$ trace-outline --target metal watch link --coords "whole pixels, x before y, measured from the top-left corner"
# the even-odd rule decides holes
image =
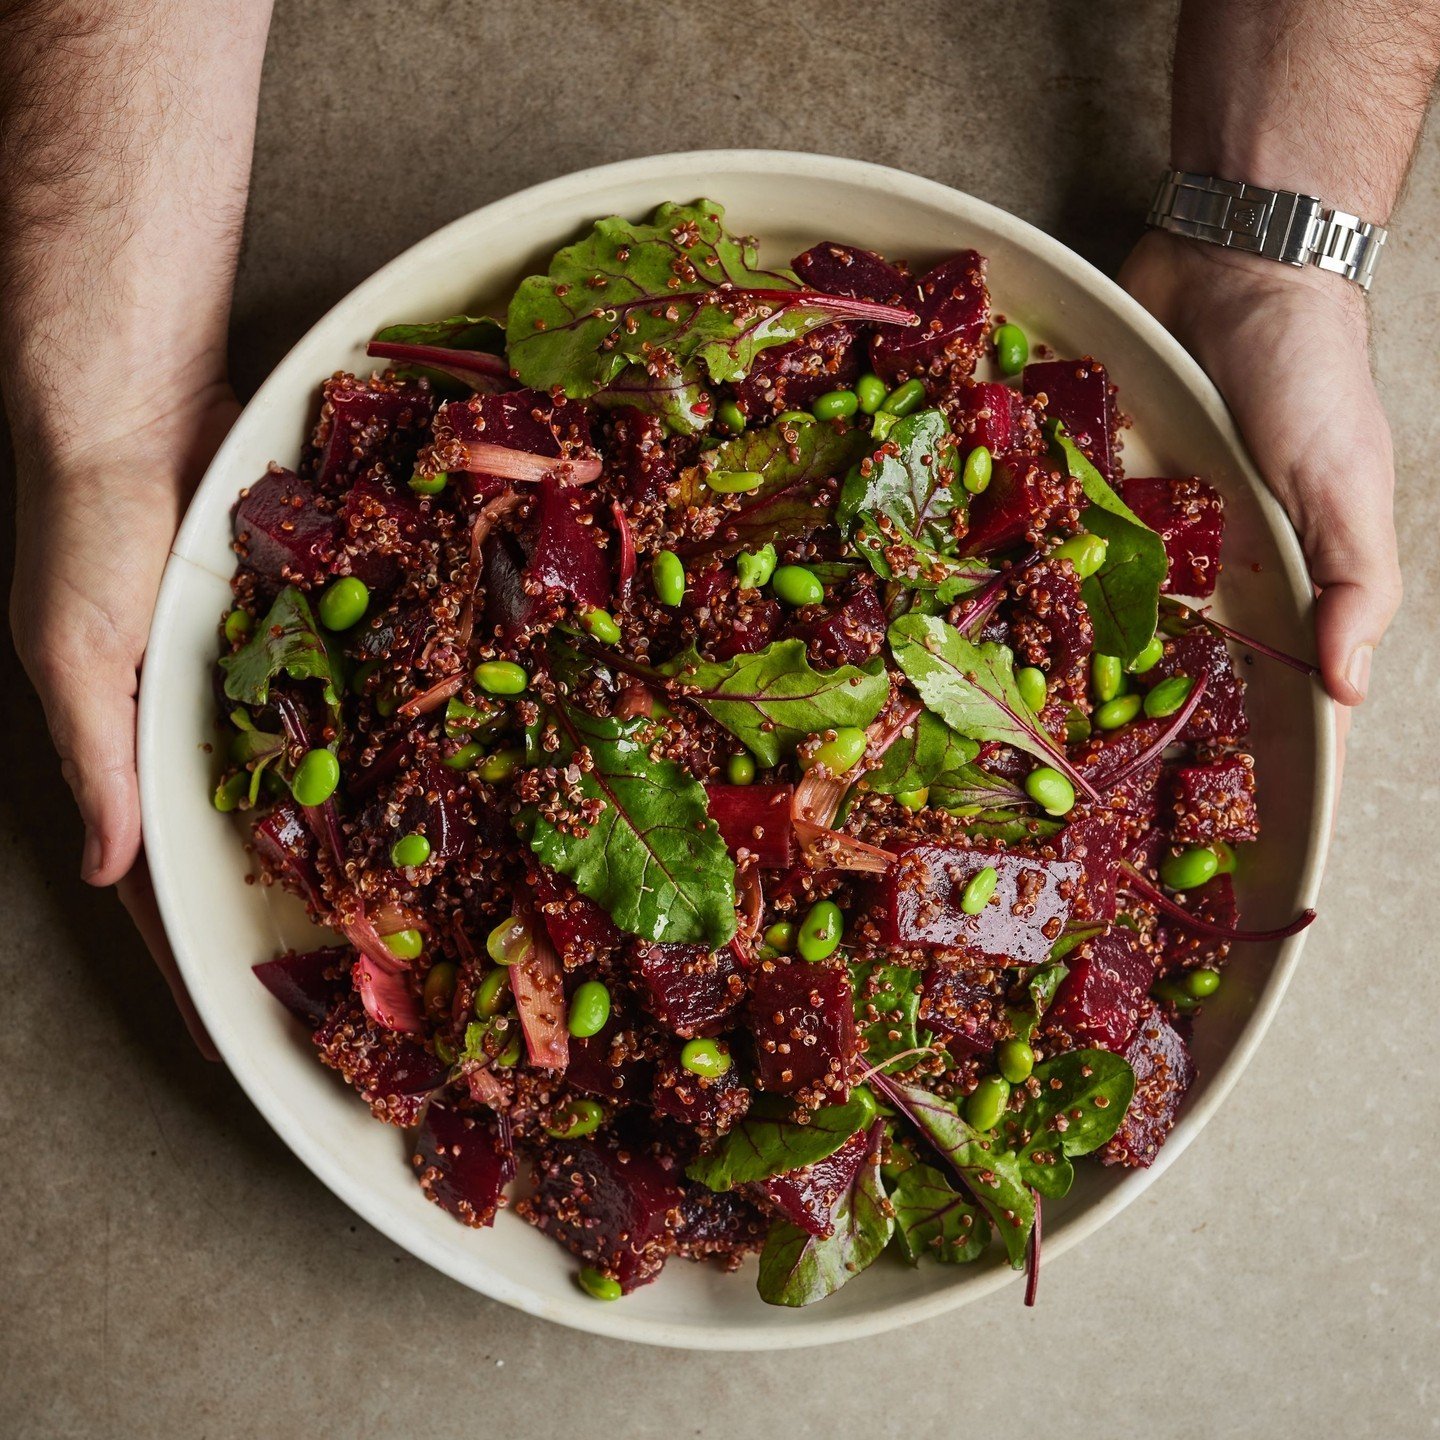
[[[1146,222],[1150,226],[1224,247],[1253,253],[1297,267],[1309,264],[1340,275],[1368,291],[1387,235],[1386,229],[1345,212],[1324,208],[1319,198],[1176,170],[1162,175]]]

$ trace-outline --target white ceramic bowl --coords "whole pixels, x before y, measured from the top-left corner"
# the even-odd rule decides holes
[[[966,1267],[880,1263],[829,1300],[800,1312],[768,1307],[755,1295],[753,1263],[736,1276],[677,1260],[657,1282],[616,1305],[598,1304],[576,1290],[572,1257],[507,1212],[489,1232],[467,1230],[421,1195],[400,1133],[373,1121],[353,1093],[317,1062],[307,1038],[249,971],[285,940],[304,943],[294,909],[247,883],[241,829],[213,812],[211,667],[233,563],[228,510],[271,459],[293,464],[314,417],[318,382],[337,369],[368,370],[364,342],[380,325],[502,305],[514,283],[601,215],[642,216],[659,202],[709,197],[724,204],[733,228],[759,236],[765,258],[778,264],[819,239],[846,240],[921,264],[970,245],[988,256],[994,304],[1062,355],[1095,354],[1106,363],[1135,426],[1124,438],[1128,474],[1205,474],[1225,493],[1229,515],[1220,613],[1240,628],[1302,653],[1309,648],[1310,591],[1293,531],[1248,461],[1222,400],[1198,367],[1143,309],[1083,260],[1027,223],[933,181],[852,160],[770,151],[720,151],[661,156],[616,164],[553,180],[467,215],[403,253],[345,298],[300,340],[259,390],[216,456],[188,511],[164,578],[145,662],[138,728],[145,842],[164,921],[183,974],[211,1036],[249,1096],[297,1155],[348,1205],[397,1243],[461,1283],[535,1315],[617,1338],[702,1349],[769,1349],[851,1339],[940,1314],[1001,1287],[1014,1276],[997,1258]],[[1264,660],[1247,671],[1265,834],[1239,885],[1247,922],[1274,925],[1314,902],[1319,882],[1333,794],[1333,720],[1317,684]],[[1085,1166],[1069,1198],[1046,1204],[1046,1258],[1052,1261],[1137,1197],[1193,1140],[1249,1060],[1274,1013],[1300,952],[1301,939],[1239,950],[1218,1001],[1207,1006],[1195,1038],[1200,1077],[1158,1162],[1145,1172]]]

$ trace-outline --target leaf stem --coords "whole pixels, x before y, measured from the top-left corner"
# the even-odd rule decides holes
[[[1122,867],[1122,884],[1139,898],[1145,900],[1167,915],[1199,933],[1243,943],[1264,943],[1288,938],[1307,928],[1316,919],[1316,910],[1308,908],[1286,925],[1265,931],[1248,931],[1211,921],[1188,910],[1169,898],[1127,862]]]

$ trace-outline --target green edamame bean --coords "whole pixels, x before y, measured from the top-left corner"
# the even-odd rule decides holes
[[[895,797],[898,803],[908,810],[916,812],[924,809],[928,803],[929,787],[920,787],[922,788],[897,793]]]
[[[816,748],[810,757],[807,768],[823,765],[835,775],[846,774],[856,766],[864,756],[868,743],[867,733],[858,727],[847,726],[837,728],[834,732],[834,738],[823,743]]]
[[[608,988],[600,981],[587,981],[578,986],[570,1001],[567,1026],[569,1034],[576,1038],[586,1038],[598,1034],[608,1021],[611,1011],[611,997]]]
[[[426,1013],[437,1018],[449,1010],[453,997],[458,973],[456,965],[446,961],[440,961],[432,966],[425,979],[422,992],[423,1003]]]
[[[718,493],[747,493],[760,487],[764,481],[763,473],[756,471],[730,470],[715,469],[705,474],[705,482],[710,489]]]
[[[618,1300],[622,1297],[623,1291],[619,1281],[592,1267],[584,1267],[577,1273],[577,1280],[581,1288],[594,1299],[607,1302]]]
[[[600,608],[591,608],[580,613],[581,625],[591,637],[603,644],[610,645],[618,643],[621,638],[620,626],[609,612]]]
[[[417,959],[424,951],[424,941],[422,933],[416,928],[406,928],[381,937],[386,948],[398,958],[406,960]]]
[[[316,748],[307,752],[296,767],[291,783],[291,793],[299,805],[309,808],[323,804],[334,794],[340,780],[340,764],[334,753],[326,748]]]
[[[1217,874],[1234,874],[1237,868],[1238,858],[1236,852],[1231,845],[1223,841],[1217,841],[1212,845],[1217,857]]]
[[[970,878],[962,893],[960,907],[965,914],[973,916],[979,915],[989,903],[995,892],[998,881],[998,873],[993,866],[986,866]]]
[[[1094,714],[1094,724],[1103,731],[1117,729],[1129,723],[1139,715],[1142,705],[1142,697],[1137,694],[1125,694],[1110,700],[1098,707]]]
[[[911,379],[892,390],[881,405],[881,412],[900,417],[906,416],[915,410],[925,398],[925,388],[923,382],[918,379]]]
[[[226,640],[233,644],[238,643],[247,637],[253,627],[252,617],[245,610],[236,608],[228,614],[224,623],[224,633]]]
[[[754,782],[756,770],[754,758],[747,751],[729,756],[727,763],[727,778],[729,783],[737,785],[748,785]]]
[[[487,953],[496,964],[507,967],[525,961],[531,953],[533,943],[528,925],[520,917],[512,915],[503,920],[489,932],[486,942]]]
[[[1012,322],[998,326],[994,333],[993,340],[997,364],[1002,373],[1008,376],[1018,375],[1024,368],[1029,358],[1029,348],[1028,339],[1023,330]]]
[[[1192,999],[1201,1000],[1213,996],[1221,985],[1221,975],[1217,970],[1205,968],[1188,971],[1183,980],[1184,990]]]
[[[974,448],[967,454],[962,467],[962,485],[967,492],[978,495],[984,492],[989,486],[993,472],[993,457],[988,447],[982,445]]]
[[[319,619],[327,629],[337,632],[349,629],[363,617],[369,602],[369,592],[367,586],[356,577],[348,576],[333,581],[323,593],[318,604]]]
[[[1145,695],[1143,704],[1145,713],[1149,718],[1166,718],[1178,712],[1187,701],[1195,683],[1189,676],[1177,675],[1161,680]]]
[[[474,1013],[478,1019],[488,1019],[500,1013],[508,1004],[510,981],[508,970],[503,967],[496,967],[488,972],[477,987],[473,1002]]]
[[[1070,537],[1055,548],[1050,557],[1054,559],[1069,559],[1078,577],[1084,579],[1098,572],[1103,565],[1108,551],[1108,541],[1101,537],[1090,533],[1082,533]]]
[[[775,572],[777,556],[774,544],[767,544],[755,552],[741,552],[737,557],[737,577],[742,588],[758,589],[768,583]]]
[[[686,588],[686,575],[683,563],[674,552],[666,550],[656,554],[652,561],[652,583],[656,596],[660,603],[669,607],[678,607],[682,602]]]
[[[1095,651],[1091,659],[1091,675],[1092,689],[1096,700],[1103,703],[1111,700],[1121,693],[1124,684],[1123,667],[1118,657]]]
[[[1167,854],[1162,860],[1159,867],[1160,878],[1167,887],[1179,891],[1196,888],[1206,883],[1217,874],[1219,862],[1213,850],[1197,845],[1184,847],[1178,854]]]
[[[1025,1041],[1018,1038],[1012,1038],[1002,1042],[997,1051],[997,1067],[1004,1079],[1012,1085],[1023,1083],[1032,1074],[1035,1063],[1034,1049]]]
[[[738,435],[745,430],[747,422],[745,414],[734,400],[728,400],[721,403],[718,408],[716,417],[719,424],[733,434]]]
[[[772,588],[777,597],[785,603],[794,607],[820,603],[824,597],[824,590],[820,581],[811,571],[800,565],[787,564],[779,567],[774,571],[771,582]]]
[[[965,1100],[964,1113],[966,1122],[973,1128],[980,1131],[992,1131],[1003,1116],[1010,1093],[1010,1084],[1001,1075],[990,1075],[983,1078]]]
[[[854,387],[858,402],[859,411],[867,415],[874,415],[886,399],[887,389],[883,381],[875,374],[867,372],[858,378]]]
[[[1029,772],[1024,781],[1025,792],[1050,815],[1056,817],[1066,815],[1075,805],[1075,792],[1072,782],[1054,767],[1040,766]]]
[[[1028,709],[1038,715],[1045,707],[1048,696],[1047,682],[1044,673],[1036,667],[1022,667],[1015,675],[1017,688]]]
[[[500,783],[512,777],[520,767],[524,757],[524,751],[518,748],[507,748],[492,753],[484,757],[476,767],[476,774],[487,783]]]
[[[529,675],[525,668],[515,662],[498,660],[484,662],[476,667],[474,673],[474,681],[485,693],[501,695],[515,695],[523,693],[529,684]]]
[[[233,812],[248,791],[251,778],[249,773],[242,770],[219,784],[214,794],[213,801],[215,809],[223,814]]]
[[[417,472],[412,475],[408,483],[410,489],[416,494],[432,496],[443,492],[448,482],[448,472],[439,472],[433,475],[423,475]]]
[[[802,424],[811,424],[815,422],[815,417],[808,411],[793,410],[784,412],[778,416],[775,423],[779,425]]]
[[[522,1051],[522,1034],[518,1026],[510,1033],[508,1018],[500,1017],[494,1024],[493,1032],[498,1039],[505,1039],[505,1045],[490,1057],[494,1066],[502,1068],[510,1068],[519,1062]]]
[[[577,1138],[594,1132],[605,1120],[604,1106],[597,1100],[586,1097],[579,1097],[569,1101],[555,1112],[553,1124],[545,1127],[546,1133],[554,1138],[563,1139]]]
[[[842,940],[844,928],[844,917],[838,906],[831,900],[822,900],[813,905],[802,921],[797,942],[798,951],[802,959],[810,963],[822,961],[834,953]]]
[[[686,1043],[681,1050],[680,1061],[683,1068],[692,1073],[705,1078],[716,1078],[728,1072],[733,1064],[728,1048],[721,1042],[706,1038],[696,1038]]]
[[[777,921],[767,927],[762,936],[763,943],[779,954],[789,954],[794,948],[796,937],[796,927],[794,921]]]
[[[431,853],[431,844],[423,834],[412,832],[398,839],[391,848],[391,862],[397,868],[412,868],[425,864]]]
[[[455,1064],[458,1058],[457,1052],[444,1035],[436,1034],[433,1038],[434,1051],[438,1059],[447,1066]]]
[[[818,420],[822,421],[852,417],[859,409],[859,398],[854,390],[836,390],[819,396],[812,405],[812,412]]]
[[[1157,634],[1153,636],[1146,645],[1125,668],[1130,674],[1142,674],[1148,672],[1164,657],[1164,640]]]
[[[450,755],[443,757],[442,762],[446,767],[457,770],[465,770],[470,768],[483,753],[483,748],[479,743],[470,742],[460,746]]]

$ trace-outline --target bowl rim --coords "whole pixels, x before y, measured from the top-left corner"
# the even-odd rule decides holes
[[[403,250],[342,297],[296,340],[247,402],[244,414],[264,408],[271,395],[292,384],[291,362],[312,335],[342,310],[358,309],[395,274],[424,263],[426,254],[483,216],[490,224],[578,190],[670,178],[680,172],[736,171],[847,183],[953,208],[957,200],[994,231],[1054,268],[1072,285],[1093,292],[1136,331],[1141,341],[1178,371],[1230,448],[1278,546],[1287,582],[1307,602],[1312,592],[1299,543],[1288,517],[1257,471],[1220,393],[1195,359],[1141,305],[1099,269],[1038,227],[960,189],[888,165],[805,151],[733,148],[662,153],[589,167],[524,188],[458,217]],[[968,1280],[854,1315],[826,1317],[823,1306],[804,1312],[806,1323],[776,1328],[703,1325],[672,1331],[663,1320],[625,1313],[622,1306],[560,1306],[500,1274],[491,1274],[485,1287],[455,1273],[442,1248],[366,1187],[356,1187],[336,1162],[308,1142],[266,1074],[262,1056],[223,1041],[229,1028],[205,987],[202,959],[175,942],[185,905],[182,878],[163,846],[147,846],[155,895],[178,966],[201,1016],[240,1087],[291,1151],[347,1206],[396,1244],[454,1280],[529,1314],[603,1337],[677,1348],[739,1351],[798,1348],[858,1339],[945,1314],[1014,1281],[1018,1272],[997,1266]],[[1294,975],[1307,931],[1281,942],[1272,971],[1234,1044],[1209,1077],[1205,1091],[1183,1114],[1152,1167],[1134,1171],[1078,1213],[1046,1248],[1047,1261],[1067,1252],[1130,1204],[1176,1161],[1225,1100],[1252,1059]],[[1310,828],[1298,886],[1300,906],[1315,905],[1329,843],[1336,794],[1334,706],[1318,685],[1310,697],[1318,749],[1312,812],[1323,818]],[[177,533],[157,598],[149,639],[162,638],[191,568],[216,573],[191,557],[203,523],[197,498],[232,469],[245,427],[238,420],[205,471]],[[148,841],[154,819],[165,811],[161,791],[164,756],[158,748],[159,699],[142,670],[137,721],[137,747],[143,828]]]

